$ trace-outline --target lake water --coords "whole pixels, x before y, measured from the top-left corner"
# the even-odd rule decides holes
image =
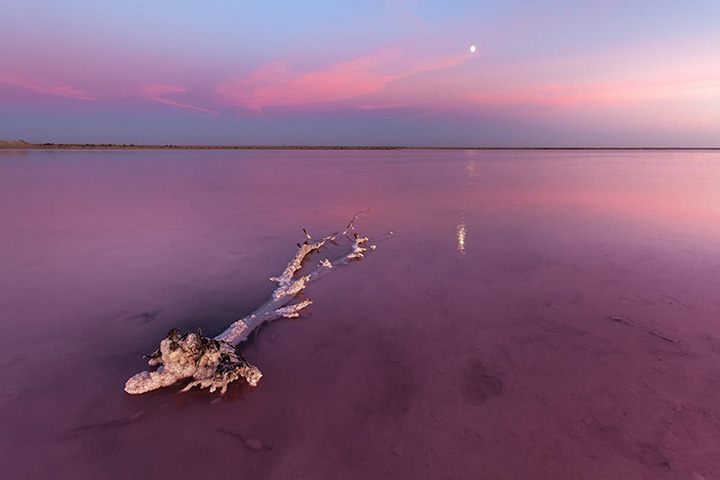
[[[720,479],[720,151],[90,151],[0,151],[0,422],[0,459],[5,479],[139,478],[350,479],[388,478],[487,479]],[[356,211],[373,207],[357,224],[359,232],[378,240],[375,252],[309,286],[305,296],[315,301],[304,318],[278,321],[263,328],[242,353],[265,374],[257,388],[235,384],[224,397],[174,387],[140,396],[123,393],[124,380],[147,367],[140,354],[152,352],[171,327],[214,335],[264,303],[274,286],[267,278],[280,273],[304,237],[302,227],[318,238],[344,227]],[[343,253],[342,243],[312,260]]]

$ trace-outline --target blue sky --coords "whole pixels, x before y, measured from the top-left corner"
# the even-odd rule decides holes
[[[720,146],[720,6],[710,1],[679,2],[459,1],[452,2],[400,1],[317,2],[159,1],[67,1],[29,0],[4,4],[0,32],[4,60],[0,66],[0,137],[38,142],[285,144],[379,144],[432,146]]]

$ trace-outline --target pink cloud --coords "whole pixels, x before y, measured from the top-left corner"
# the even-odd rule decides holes
[[[66,98],[84,100],[88,101],[98,99],[92,94],[85,90],[79,89],[69,85],[61,84],[52,84],[41,82],[37,82],[14,76],[0,73],[0,83],[16,87],[28,89],[42,94]]]
[[[324,69],[303,73],[293,71],[287,61],[278,61],[266,64],[258,68],[245,78],[229,80],[217,87],[216,92],[229,104],[259,111],[266,107],[318,104],[348,99],[381,91],[390,83],[421,72],[442,69],[461,64],[470,57],[466,55],[449,57],[431,60],[425,59],[421,60],[406,58],[400,48],[380,50],[358,58],[332,65]]]
[[[377,110],[390,109],[407,108],[409,105],[405,103],[389,103],[385,104],[373,104],[361,105],[356,108],[363,110]]]
[[[164,97],[166,96],[186,92],[186,88],[174,85],[162,84],[150,84],[142,87],[139,93],[141,98],[152,101],[176,107],[189,109],[211,114],[216,114],[219,112],[211,110],[187,104],[181,103]]]
[[[720,93],[720,81],[716,79],[704,80],[687,80],[648,81],[644,82],[592,84],[584,85],[554,85],[541,88],[510,91],[503,91],[468,95],[469,99],[481,104],[501,105],[517,105],[578,106],[586,105],[593,106],[610,105],[659,100],[667,100],[671,98],[688,97],[699,95],[704,95],[713,91]]]

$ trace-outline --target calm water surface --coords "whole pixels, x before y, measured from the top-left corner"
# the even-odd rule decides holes
[[[720,152],[380,151],[0,151],[0,402],[2,478],[216,478],[275,479],[374,478],[531,479],[672,478],[697,480],[720,478]],[[242,351],[265,375],[257,389],[237,384],[222,399],[201,390],[178,395],[179,387],[135,397],[123,393],[125,379],[146,367],[140,353],[150,353],[171,327],[214,335],[264,302],[274,286],[266,279],[282,272],[305,228],[318,237],[343,227],[354,212],[371,206],[373,211],[358,222],[359,232],[378,239],[395,232],[362,261],[338,271],[309,287],[310,317],[267,325]]]

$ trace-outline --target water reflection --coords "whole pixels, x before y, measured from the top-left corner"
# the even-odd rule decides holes
[[[465,167],[465,172],[468,178],[473,179],[477,177],[478,175],[476,169],[476,164],[474,160],[470,160],[466,162]]]
[[[458,247],[457,247],[460,254],[464,256],[466,252],[465,250],[466,230],[465,216],[463,212],[460,218],[460,222],[456,228]]]
[[[4,157],[7,158],[15,156],[27,156],[29,152],[26,150],[12,150],[10,149],[6,150],[0,149],[0,157]]]

